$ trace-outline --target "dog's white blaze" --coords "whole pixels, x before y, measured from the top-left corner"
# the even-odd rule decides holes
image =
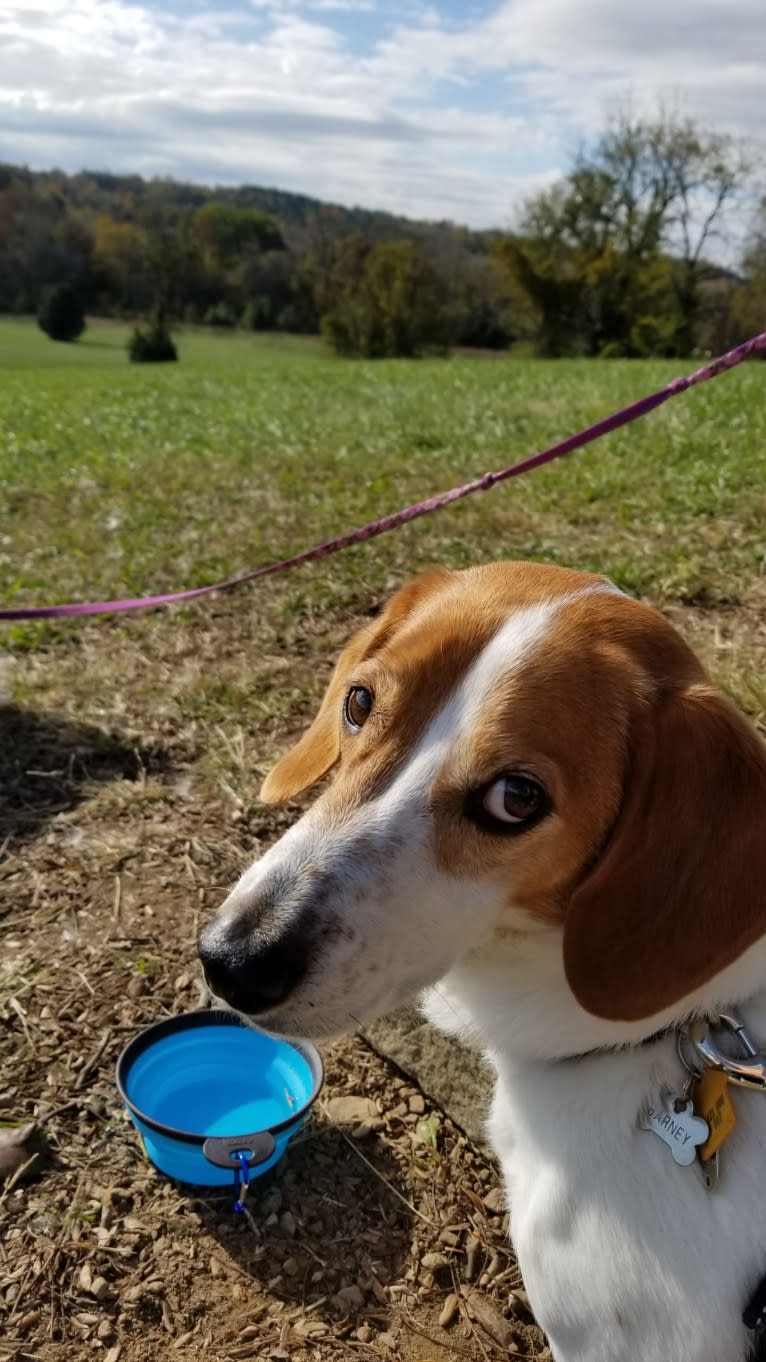
[[[490,640],[469,671],[460,688],[461,709],[456,728],[458,736],[462,736],[474,729],[481,721],[481,714],[500,678],[506,676],[526,660],[529,654],[537,648],[548,631],[553,618],[571,598],[561,598],[515,612]]]
[[[517,611],[503,624],[484,648],[450,696],[433,718],[409,758],[386,790],[370,805],[365,807],[365,818],[372,812],[385,819],[398,819],[403,811],[419,804],[426,813],[428,795],[441,769],[457,742],[480,722],[482,711],[500,677],[519,666],[546,633],[552,617],[560,607],[558,603],[548,603]]]

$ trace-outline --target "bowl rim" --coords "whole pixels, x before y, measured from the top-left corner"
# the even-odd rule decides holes
[[[300,1039],[286,1039],[250,1025],[236,1013],[221,1009],[199,1009],[149,1024],[135,1035],[124,1048],[117,1061],[114,1080],[121,1098],[132,1115],[155,1133],[201,1148],[209,1136],[205,1134],[198,1134],[170,1126],[145,1113],[128,1094],[127,1082],[130,1071],[137,1059],[156,1042],[180,1032],[212,1026],[228,1026],[265,1036],[279,1046],[286,1046],[297,1052],[309,1066],[312,1080],[312,1090],[308,1099],[285,1120],[256,1131],[242,1132],[242,1136],[269,1132],[273,1137],[297,1124],[317,1099],[324,1080],[324,1066],[319,1052],[311,1042]],[[223,1137],[228,1140],[239,1136]]]

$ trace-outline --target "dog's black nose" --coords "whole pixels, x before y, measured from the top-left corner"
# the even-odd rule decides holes
[[[203,929],[198,941],[198,951],[207,981],[212,991],[236,1010],[252,1016],[271,1010],[286,999],[306,974],[309,962],[310,944],[307,934],[297,929],[289,931],[275,941],[264,940],[257,931],[244,936],[214,921]]]

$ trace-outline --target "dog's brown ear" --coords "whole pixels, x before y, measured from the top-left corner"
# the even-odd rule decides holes
[[[279,760],[262,785],[260,796],[264,802],[272,804],[287,802],[317,783],[334,765],[340,753],[341,711],[348,680],[354,668],[362,661],[370,657],[387,642],[415,607],[447,580],[452,574],[446,569],[435,568],[416,577],[400,589],[377,618],[356,634],[341,654],[314,722],[296,745]]]
[[[567,979],[578,1001],[588,1012],[610,1020],[632,1021],[655,1016],[710,980],[766,932],[766,746],[740,714],[709,685],[697,684],[658,699],[635,724],[621,812],[602,854],[574,894],[565,919],[564,956]]]

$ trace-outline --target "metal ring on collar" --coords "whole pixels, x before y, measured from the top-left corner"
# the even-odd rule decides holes
[[[719,1023],[738,1038],[747,1055],[739,1060],[724,1053],[713,1039],[711,1022],[701,1019],[691,1024],[687,1033],[692,1051],[703,1067],[724,1071],[732,1083],[757,1091],[766,1092],[766,1055],[759,1053],[747,1033],[741,1019],[732,1012],[719,1016]]]

